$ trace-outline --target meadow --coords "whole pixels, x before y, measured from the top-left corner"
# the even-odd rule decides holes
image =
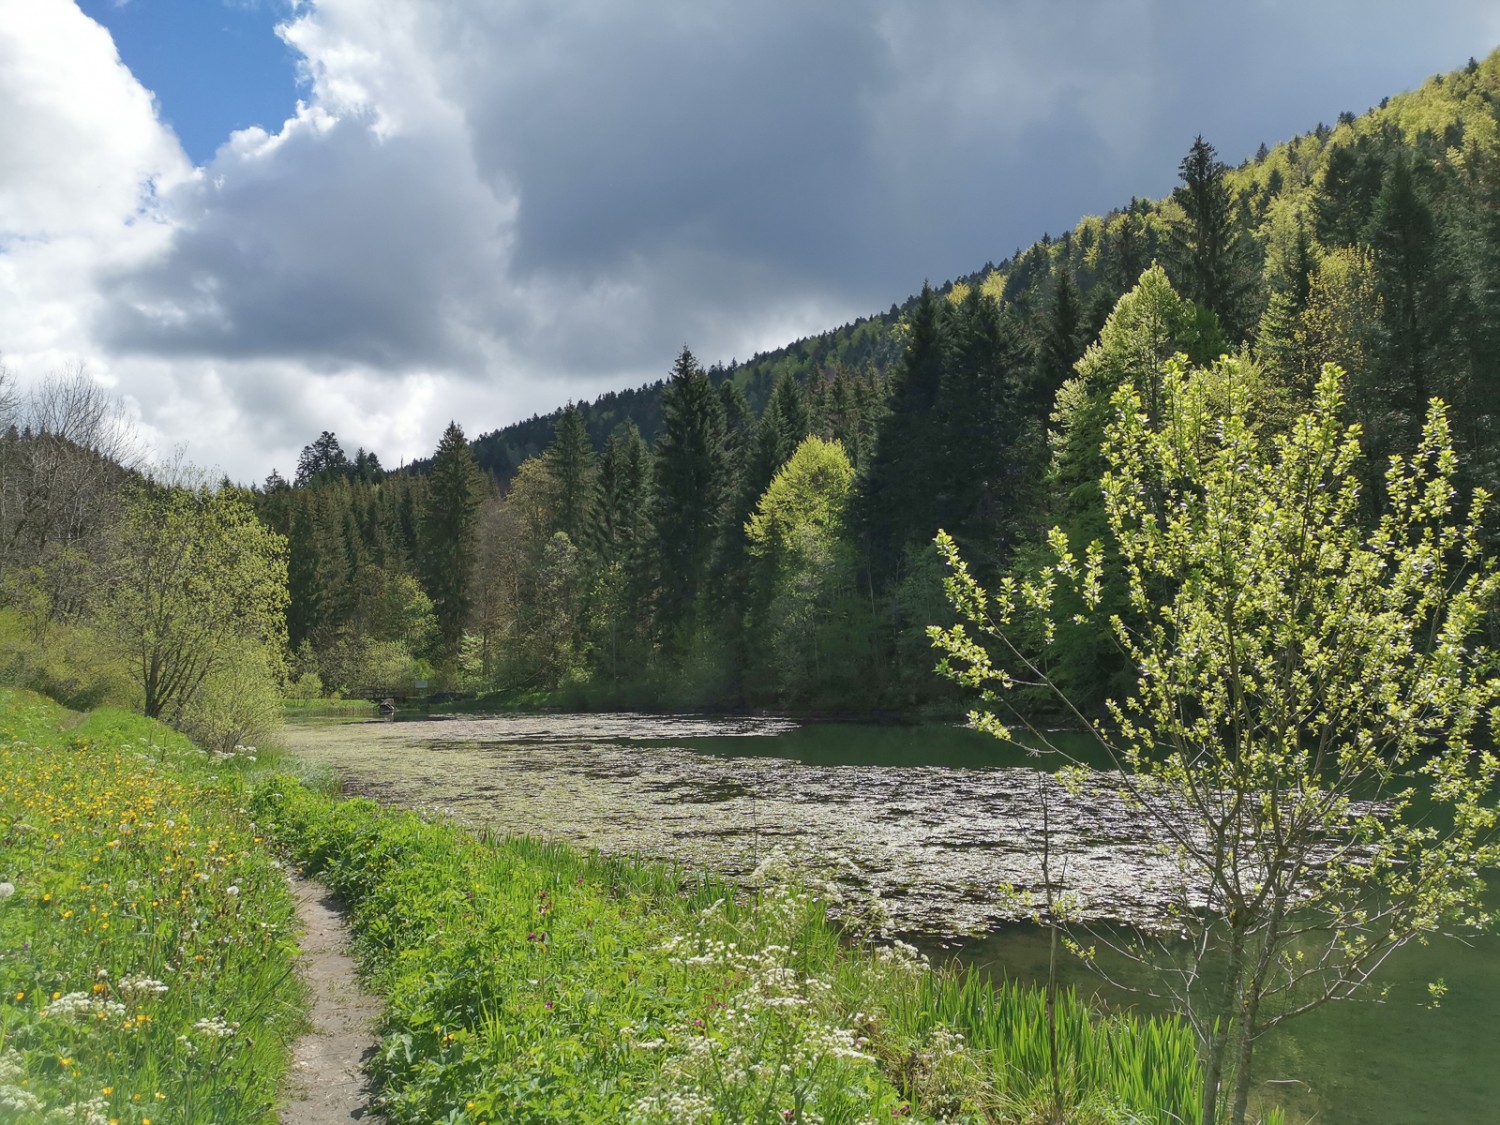
[[[294,1039],[304,1024],[302,989],[293,970],[296,928],[285,875],[244,813],[244,786],[233,764],[204,753],[162,725],[122,711],[102,710],[80,717],[35,694],[0,689],[0,1121],[125,1125],[269,1123]]]
[[[600,1122],[1038,1122],[1055,1118],[1043,993],[931,967],[911,946],[827,922],[829,886],[769,860],[748,892],[660,865],[584,853],[562,845],[472,831],[359,799],[341,801],[311,792],[287,777],[259,783],[250,806],[257,822],[350,905],[358,959],[388,1006],[375,1072],[384,1111],[393,1123]],[[1191,1039],[1180,1023],[1123,1016],[1101,1019],[1066,991],[1057,1005],[1061,1110],[1070,1123],[1171,1122],[1191,1115],[1198,1078]]]
[[[79,716],[31,693],[0,691],[0,1120],[91,1125],[192,1125],[273,1122],[293,1040],[305,1027],[303,990],[294,971],[296,928],[284,863],[326,880],[348,907],[362,972],[386,1006],[372,1068],[378,1108],[393,1125],[577,1122],[859,1123],[892,1121],[1166,1123],[1190,1114],[1198,1076],[1190,1036],[1178,1022],[1098,1015],[1067,991],[1057,1004],[1058,1081],[1054,1084],[1043,993],[931,966],[910,946],[881,935],[879,911],[837,928],[827,920],[835,885],[771,857],[748,889],[669,867],[481,831],[312,789],[267,756],[207,754],[161,725],[114,709]]]

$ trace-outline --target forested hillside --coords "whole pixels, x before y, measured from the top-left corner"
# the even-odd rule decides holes
[[[290,541],[290,642],[309,691],[425,677],[512,699],[557,692],[578,702],[900,708],[938,697],[924,625],[947,619],[932,535],[946,527],[984,577],[1032,566],[1046,528],[1060,523],[1078,548],[1100,530],[1099,447],[1113,389],[1129,379],[1153,410],[1152,389],[1174,353],[1204,365],[1227,353],[1241,357],[1268,433],[1296,412],[1324,361],[1347,371],[1350,419],[1363,425],[1372,463],[1412,447],[1429,397],[1450,402],[1468,483],[1494,487],[1500,468],[1500,53],[1228,167],[1202,137],[1188,147],[1171,197],[1129,204],[877,316],[727,368],[707,370],[685,349],[662,384],[613,394],[467,442],[456,425],[421,473],[385,476],[368,454],[348,460],[330,433],[309,447],[296,482],[271,481],[257,500],[264,518]],[[1060,640],[1057,676],[1083,699],[1096,699],[1118,669],[1105,636],[1080,626]],[[1371,470],[1368,509],[1378,511],[1380,473]]]

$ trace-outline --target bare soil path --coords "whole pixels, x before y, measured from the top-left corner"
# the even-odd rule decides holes
[[[369,1109],[369,1094],[363,1065],[377,1047],[373,1028],[382,1004],[363,990],[348,950],[349,936],[343,913],[326,885],[294,876],[291,881],[302,931],[298,969],[313,994],[312,1029],[297,1043],[286,1090],[287,1100],[280,1114],[281,1125],[334,1125],[353,1121],[376,1125],[382,1120]]]

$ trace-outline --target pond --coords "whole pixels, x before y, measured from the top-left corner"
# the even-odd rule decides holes
[[[1088,918],[1100,924],[1152,921],[1170,900],[1170,876],[1153,841],[1104,783],[1071,794],[1024,751],[960,728],[796,723],[780,719],[595,714],[463,717],[393,722],[300,722],[287,729],[287,743],[301,757],[336,768],[351,791],[506,831],[546,836],[609,852],[639,854],[739,878],[778,852],[835,879],[853,901],[879,897],[896,928],[932,951],[999,976],[1035,979],[1046,971],[1046,937],[1024,922],[1041,882],[1044,807],[1055,856],[1066,856],[1066,883]],[[1344,1125],[1500,1120],[1499,1037],[1493,1019],[1500,997],[1500,940],[1488,936],[1466,943],[1447,938],[1396,953],[1383,980],[1392,986],[1382,1001],[1334,1003],[1296,1022],[1264,1046],[1258,1071],[1297,1119]],[[1069,980],[1111,1004],[1152,1004],[1136,992],[1104,989],[1082,966],[1070,965]],[[1431,1009],[1426,984],[1442,976],[1451,990],[1439,1009]],[[1147,983],[1137,967],[1119,963],[1110,970],[1127,985]]]

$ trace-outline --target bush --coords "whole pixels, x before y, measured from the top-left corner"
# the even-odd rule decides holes
[[[211,673],[182,711],[176,726],[202,748],[222,754],[231,754],[241,747],[259,745],[273,737],[282,719],[281,700],[272,669],[270,655],[263,646],[240,641],[234,646],[236,650],[217,671]]]

